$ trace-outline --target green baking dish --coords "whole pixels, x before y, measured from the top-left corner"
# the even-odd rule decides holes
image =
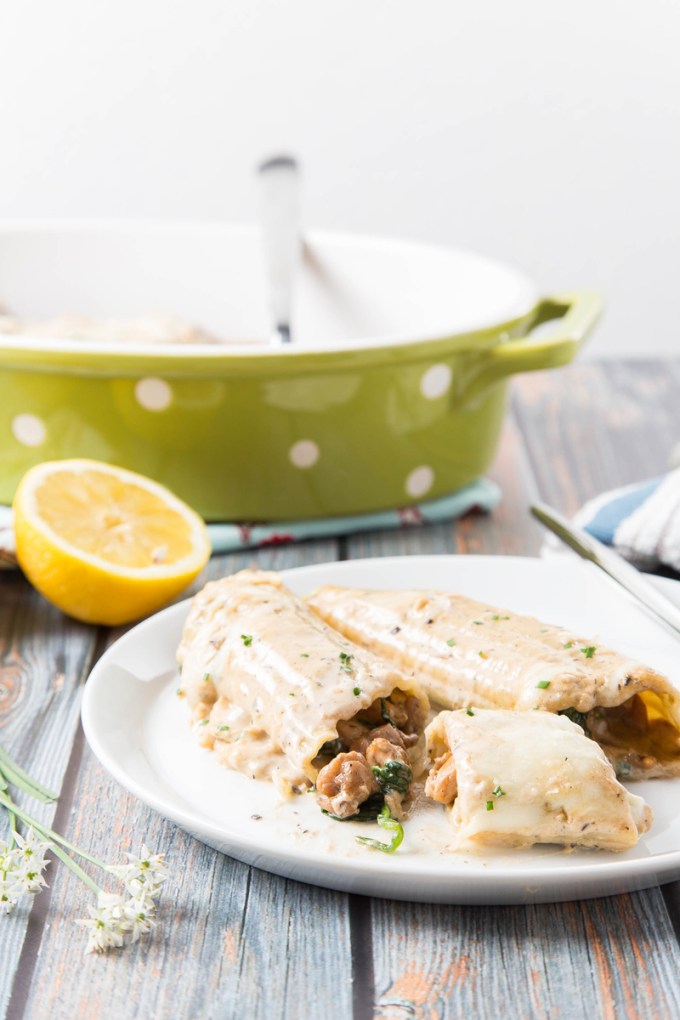
[[[257,231],[216,224],[59,224],[0,225],[0,303],[22,317],[47,317],[71,311],[94,316],[135,317],[156,309],[176,314],[236,343],[188,345],[90,342],[0,335],[0,502],[10,502],[22,473],[38,462],[67,457],[93,457],[136,470],[164,483],[208,519],[253,521],[355,513],[405,504],[451,491],[485,472],[493,457],[505,412],[507,380],[513,373],[559,366],[571,360],[599,317],[601,299],[585,292],[541,298],[523,274],[476,255],[433,246],[332,234],[308,235],[295,296],[294,343],[285,350],[254,341],[268,336],[267,308]],[[548,319],[556,322],[537,340],[529,333]]]

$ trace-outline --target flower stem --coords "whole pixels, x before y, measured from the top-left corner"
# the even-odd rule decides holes
[[[39,831],[43,835],[54,841],[103,870],[108,871],[108,865],[104,862],[82,850],[61,835],[37,820],[14,803],[12,799],[0,791],[0,804],[7,808],[10,812],[14,812],[19,818]]]
[[[72,870],[74,874],[82,880],[94,893],[98,894],[103,891],[77,863],[56,843],[52,841],[50,850]]]
[[[14,835],[17,825],[17,819],[12,807],[7,807],[8,817],[8,822],[10,830],[10,847],[14,845],[15,842]],[[9,798],[9,790],[6,779],[1,767],[0,768],[0,792],[6,794]]]
[[[58,795],[54,793],[34,779],[19,766],[13,760],[0,745],[0,768],[8,781],[29,795],[44,802],[51,802],[58,799]]]

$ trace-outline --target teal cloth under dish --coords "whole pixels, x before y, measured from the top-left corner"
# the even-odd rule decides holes
[[[432,500],[399,508],[371,513],[296,521],[285,521],[262,523],[215,523],[208,525],[213,553],[226,553],[252,548],[260,548],[314,539],[345,536],[359,532],[384,530],[446,522],[461,517],[474,510],[490,512],[498,503],[502,495],[497,485],[488,479],[481,478],[449,494]],[[0,567],[16,567],[12,525],[12,512],[10,507],[0,505]]]

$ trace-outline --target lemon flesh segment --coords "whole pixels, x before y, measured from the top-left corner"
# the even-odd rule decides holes
[[[78,460],[47,463],[32,469],[23,477],[14,500],[15,530],[18,562],[29,580],[49,600],[69,615],[85,622],[116,625],[139,619],[170,601],[196,577],[210,557],[210,544],[204,523],[194,511],[158,483],[120,468],[95,462]]]
[[[72,484],[70,476],[65,472],[57,472],[47,477],[35,496],[35,509],[38,516],[65,544],[92,556],[98,557],[120,567],[142,568],[177,562],[192,554],[194,546],[192,539],[193,529],[187,520],[154,493],[133,483],[94,471],[84,471],[77,476],[77,486]]]

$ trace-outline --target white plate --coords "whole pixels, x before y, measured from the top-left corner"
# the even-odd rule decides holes
[[[175,696],[179,681],[174,658],[189,605],[188,600],[159,613],[131,630],[105,653],[88,679],[82,706],[83,726],[92,750],[111,775],[138,798],[205,843],[226,854],[276,874],[335,889],[399,899],[431,902],[496,904],[569,900],[639,889],[680,877],[680,816],[677,809],[679,784],[668,780],[630,785],[654,807],[655,823],[635,849],[620,855],[546,847],[479,857],[447,853],[450,831],[442,809],[434,804],[420,810],[407,822],[405,839],[398,852],[390,856],[361,847],[354,840],[356,834],[384,837],[376,825],[333,821],[322,815],[310,795],[280,803],[270,783],[254,781],[219,766],[208,751],[199,748],[189,727],[187,704]],[[416,556],[332,563],[284,571],[285,584],[301,595],[323,583],[375,587],[425,587],[447,589],[563,625],[636,656],[680,682],[677,641],[595,568],[580,562],[548,562],[526,558],[455,556]],[[666,581],[664,588],[680,605],[679,585]]]

